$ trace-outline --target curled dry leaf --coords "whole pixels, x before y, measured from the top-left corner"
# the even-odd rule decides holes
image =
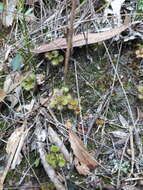
[[[78,47],[89,44],[93,44],[98,42],[102,42],[103,41],[111,38],[117,35],[118,35],[129,27],[129,25],[128,24],[120,27],[115,28],[104,32],[94,33],[88,33],[87,35],[81,34],[80,34],[73,36],[72,47]],[[32,51],[35,53],[41,53],[55,50],[62,49],[66,49],[67,47],[67,43],[66,38],[58,38],[48,44],[44,44],[37,48]]]
[[[90,169],[95,169],[97,166],[98,165],[96,161],[90,154],[86,149],[84,146],[83,142],[80,139],[73,131],[69,130],[69,139],[71,146],[72,149],[75,156],[79,162],[79,163],[84,165],[88,167]]]

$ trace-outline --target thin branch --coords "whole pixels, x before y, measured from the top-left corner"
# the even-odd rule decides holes
[[[72,48],[72,42],[74,29],[73,26],[74,19],[76,6],[76,0],[71,0],[72,3],[72,7],[71,12],[69,25],[67,39],[67,48],[65,57],[65,61],[64,74],[64,81],[66,81],[68,69],[69,62]]]

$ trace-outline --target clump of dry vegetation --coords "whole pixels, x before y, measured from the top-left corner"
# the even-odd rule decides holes
[[[143,86],[142,49],[143,29],[142,22],[143,1],[125,0],[120,1],[116,0],[55,0],[51,1],[41,0],[9,0],[5,2],[1,0],[0,5],[0,189],[15,189],[68,190],[76,189],[117,190],[139,190],[143,188],[142,182],[143,178],[143,133],[142,129],[143,123]]]

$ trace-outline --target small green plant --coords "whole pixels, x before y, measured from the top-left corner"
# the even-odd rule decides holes
[[[2,13],[4,9],[4,3],[0,2],[0,13]]]
[[[63,62],[64,58],[63,56],[59,54],[59,51],[51,51],[53,52],[49,52],[45,53],[45,57],[49,59],[51,62],[51,64],[55,66],[58,65],[58,64]]]
[[[143,99],[143,85],[139,85],[137,89],[138,89],[138,97],[139,99]]]
[[[120,171],[126,174],[129,172],[130,167],[130,163],[127,161],[122,162],[121,166],[120,164],[120,160],[113,160],[114,167],[115,171],[116,171],[120,169]]]
[[[38,167],[40,163],[40,159],[38,158],[37,157],[34,163],[34,166],[37,168]]]
[[[54,168],[63,167],[65,164],[65,160],[63,156],[60,152],[60,151],[59,147],[58,147],[54,145],[52,145],[50,149],[50,152],[47,156],[47,162]]]
[[[55,108],[59,110],[62,110],[67,107],[68,109],[73,110],[75,110],[73,111],[77,114],[79,114],[79,110],[78,99],[71,97],[73,96],[69,93],[69,89],[67,87],[63,87],[60,89],[54,89],[53,92],[53,99],[52,97],[50,104],[48,105],[52,108]]]
[[[10,64],[12,71],[15,71],[20,70],[20,69],[23,64],[23,57],[19,54],[17,54],[12,60],[10,63]]]
[[[36,77],[34,73],[33,73],[22,82],[22,86],[25,90],[29,91],[33,89],[35,86],[35,81]]]
[[[143,0],[139,0],[138,2],[137,11],[139,12],[143,12]]]

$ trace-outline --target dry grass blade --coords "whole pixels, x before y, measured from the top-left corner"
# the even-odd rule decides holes
[[[72,47],[78,47],[83,46],[87,44],[92,44],[106,40],[116,36],[117,35],[118,35],[129,27],[129,25],[123,25],[123,26],[103,32],[95,33],[88,33],[85,39],[85,35],[81,34],[73,36],[73,42]],[[48,44],[44,44],[40,46],[40,47],[33,50],[34,53],[41,53],[55,50],[62,49],[66,49],[67,47],[67,43],[66,38],[58,38]]]
[[[73,149],[74,154],[80,163],[84,164],[85,165],[90,169],[95,169],[97,166],[98,165],[96,161],[85,148],[83,143],[80,139],[73,131],[69,131],[69,140],[71,145],[72,151]]]

